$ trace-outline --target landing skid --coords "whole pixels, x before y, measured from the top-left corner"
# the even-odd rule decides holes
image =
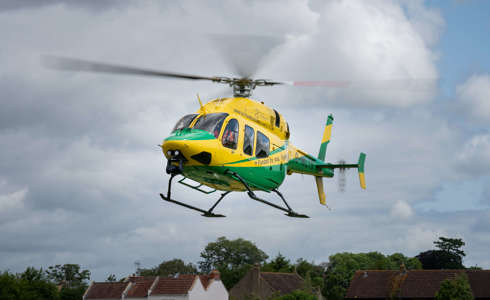
[[[271,190],[273,191],[280,197],[286,206],[288,208],[285,208],[265,200],[258,197],[251,189],[248,185],[237,173],[228,170],[224,173],[229,173],[241,182],[247,190],[247,192],[248,196],[252,199],[270,206],[283,211],[286,212],[286,216],[290,217],[303,218],[309,218],[309,216],[302,214],[300,214],[292,210],[281,193],[276,189]]]
[[[253,192],[245,180],[236,173],[228,170],[224,173],[227,173],[231,175],[236,179],[241,182],[246,189],[249,197],[254,200],[270,206],[280,210],[286,212],[286,216],[290,217],[301,218],[309,218],[309,216],[295,212],[291,208],[281,193],[276,189],[271,190],[276,193],[282,200],[287,208],[283,207],[260,198]],[[197,207],[175,200],[171,199],[171,189],[172,181],[179,172],[169,172],[167,166],[167,172],[171,174],[168,185],[168,190],[166,196],[160,193],[161,198],[166,201],[182,206],[186,208],[200,212],[205,217],[226,217],[221,214],[216,214],[212,212],[227,194],[228,195],[231,191],[227,191],[221,194],[220,198],[214,203],[210,209],[206,210]]]
[[[160,194],[161,198],[166,201],[185,207],[202,213],[202,216],[207,217],[225,217],[225,215],[212,213],[214,209],[225,196],[231,192],[229,191],[221,194],[220,198],[215,203],[210,209],[206,210],[197,207],[178,201],[171,199],[171,184],[173,179],[176,175],[177,174],[172,174],[169,180],[168,190],[166,196],[161,193]]]

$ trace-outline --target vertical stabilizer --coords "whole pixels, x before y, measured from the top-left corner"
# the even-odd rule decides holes
[[[330,114],[327,119],[323,135],[319,152],[318,157],[321,161],[325,161],[326,152],[328,144],[330,141],[332,128],[333,120],[334,120],[332,115]]]
[[[359,159],[358,162],[358,171],[359,175],[360,185],[362,189],[366,189],[366,184],[365,180],[364,167],[366,156],[366,154],[364,153],[360,153]]]

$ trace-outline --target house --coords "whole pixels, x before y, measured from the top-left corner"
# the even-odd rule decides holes
[[[425,300],[434,299],[437,292],[440,288],[442,281],[455,278],[459,274],[464,273],[468,276],[468,280],[474,296],[476,300],[490,300],[490,270],[405,270],[403,269],[399,271],[389,270],[360,270],[355,273],[346,294],[345,299],[396,299]]]
[[[290,293],[296,290],[305,289],[305,281],[296,273],[260,272],[260,266],[256,265],[230,290],[230,299],[234,300],[238,300],[255,298],[264,299],[264,300],[276,295],[282,295]]]
[[[207,275],[203,275],[185,274],[173,277],[149,277],[135,276],[129,277],[123,282],[92,282],[83,296],[83,300],[102,299],[109,299],[113,300],[120,299],[143,300],[208,300],[228,300],[228,292],[220,279],[220,275],[218,271],[214,271]]]

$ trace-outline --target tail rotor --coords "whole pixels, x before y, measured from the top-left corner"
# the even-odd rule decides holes
[[[337,184],[338,182],[338,190],[340,193],[344,193],[346,188],[346,168],[341,168],[343,167],[339,168],[338,179]],[[347,161],[343,160],[339,160],[338,163],[340,165],[345,165]]]

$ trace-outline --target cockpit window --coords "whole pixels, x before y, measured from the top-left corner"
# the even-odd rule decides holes
[[[177,123],[173,129],[172,132],[176,132],[174,131],[185,129],[183,128],[188,128],[197,115],[198,114],[190,114],[181,118]]]
[[[219,135],[223,124],[224,119],[229,115],[226,113],[209,113],[211,114],[207,114],[203,115],[198,119],[193,127],[195,129],[199,129],[207,131],[215,136],[217,139]]]

